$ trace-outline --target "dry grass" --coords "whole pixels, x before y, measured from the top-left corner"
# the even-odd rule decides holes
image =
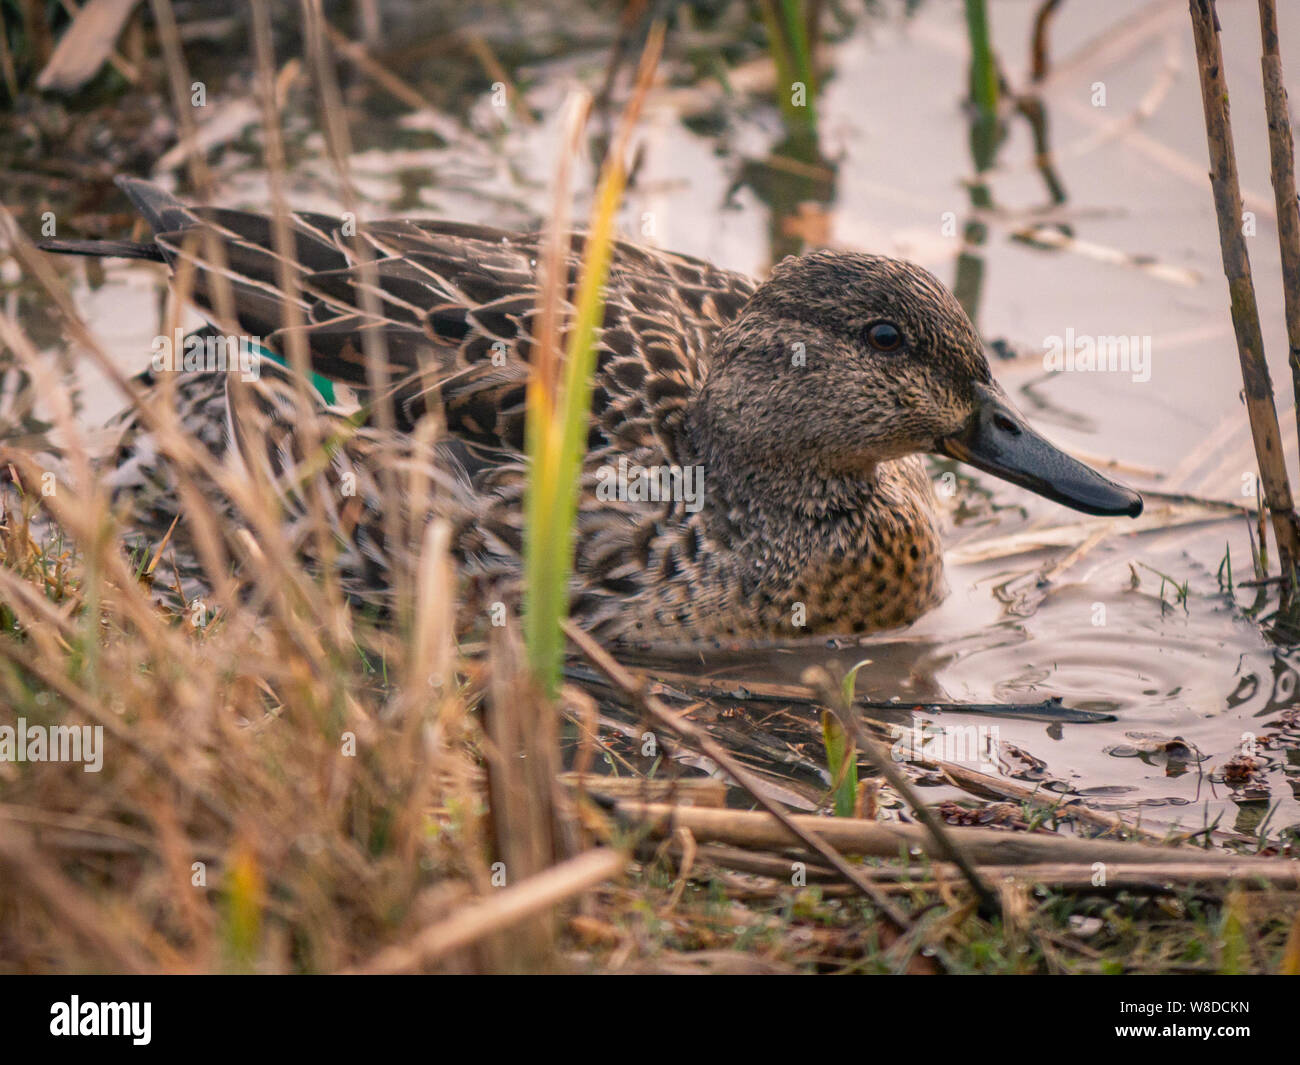
[[[457,586],[444,523],[400,529],[397,515],[423,509],[384,507],[392,559],[396,605],[381,625],[347,603],[329,566],[304,567],[302,547],[327,560],[332,535],[318,501],[331,488],[322,473],[302,486],[309,523],[292,535],[282,523],[282,502],[266,477],[240,477],[194,445],[173,415],[168,382],[148,396],[118,372],[75,311],[57,276],[10,223],[7,243],[26,272],[44,284],[80,346],[135,407],[179,479],[184,528],[201,561],[207,594],[191,600],[179,586],[163,607],[153,581],[168,579],[167,538],[135,560],[121,550],[126,531],[99,479],[61,383],[12,318],[0,319],[0,337],[31,375],[41,407],[51,410],[65,456],[56,468],[48,457],[11,447],[1,457],[10,475],[0,534],[0,705],[32,725],[86,725],[103,728],[103,765],[97,773],[70,762],[0,762],[0,869],[17,888],[0,902],[0,965],[18,971],[327,971],[448,965],[459,969],[552,966],[555,904],[623,867],[619,851],[598,851],[558,819],[558,722],[553,704],[537,697],[514,630],[501,631],[475,658],[461,653],[454,626]],[[167,0],[152,4],[182,120],[187,73]],[[323,101],[337,98],[319,5],[307,3],[303,12]],[[266,7],[257,5],[256,32],[269,145],[277,146]],[[399,486],[387,469],[376,473],[385,498],[430,499],[435,486],[416,469]],[[338,106],[322,118],[346,189],[347,144]],[[193,152],[190,170],[201,193],[209,185],[201,154]],[[556,878],[555,862],[576,859],[578,879]],[[468,914],[478,922],[445,935],[445,919]],[[431,940],[443,946],[395,958],[392,951]],[[219,317],[232,321],[230,292],[216,292]],[[288,233],[276,182],[277,240]],[[193,281],[182,268],[175,286],[181,300]],[[238,520],[229,522],[213,498],[222,498]],[[383,351],[366,351],[382,372]],[[519,753],[534,755],[521,775]]]
[[[115,524],[97,502],[61,486],[52,504],[57,527],[37,532],[39,492],[27,491],[4,515],[0,583],[6,629],[0,643],[0,702],[30,723],[103,725],[103,770],[89,774],[80,764],[6,763],[0,768],[0,863],[20,889],[0,903],[1,952],[11,967],[36,970],[329,970],[360,963],[384,943],[402,940],[447,910],[449,883],[486,886],[491,880],[481,839],[482,790],[475,785],[482,736],[467,709],[475,697],[473,665],[458,659],[436,599],[408,632],[379,631],[345,609],[332,611],[305,574],[286,589],[268,551],[248,552],[242,585],[277,589],[267,610],[255,612],[238,594],[176,611],[160,608],[118,551]],[[445,549],[433,535],[418,578],[431,593],[444,593]],[[11,457],[23,488],[40,480]]]

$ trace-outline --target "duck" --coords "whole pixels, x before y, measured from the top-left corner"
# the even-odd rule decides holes
[[[613,642],[662,643],[864,635],[910,625],[944,598],[942,531],[926,455],[949,457],[1086,514],[1137,517],[1143,498],[1062,451],[1030,426],[992,375],[979,334],[956,298],[933,273],[905,260],[857,251],[821,250],[782,259],[762,282],[706,261],[621,240],[613,245],[599,326],[588,433],[576,524],[571,613],[588,630]],[[403,526],[454,511],[452,547],[482,609],[519,595],[526,478],[525,416],[544,235],[453,221],[402,219],[367,222],[292,209],[284,214],[290,240],[277,243],[271,214],[186,204],[151,182],[124,177],[117,183],[150,229],[145,241],[43,241],[47,252],[146,259],[190,275],[189,298],[215,323],[224,300],[226,321],[270,357],[255,408],[284,433],[296,431],[290,346],[307,351],[319,417],[341,419],[333,386],[361,398],[348,423],[359,428],[332,458],[336,479],[350,473],[370,485],[381,465],[408,462],[419,446],[440,474],[429,514],[403,515]],[[378,489],[362,492],[364,511],[339,507],[336,532],[349,595],[376,604],[392,593],[395,546],[385,538]],[[180,511],[165,458],[147,443],[147,428],[128,412],[109,473],[116,492],[132,496],[144,527],[165,528]],[[259,435],[238,426],[232,372],[181,373],[174,391],[183,421],[215,455],[258,448]],[[370,412],[366,350],[376,344],[386,355],[388,418],[382,428]],[[586,237],[575,231],[566,247],[569,285],[580,272]],[[439,443],[432,452],[419,426],[436,418]],[[281,442],[267,448],[280,461],[295,450]]]

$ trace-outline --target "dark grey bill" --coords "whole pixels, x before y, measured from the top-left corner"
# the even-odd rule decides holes
[[[965,429],[937,443],[935,451],[954,458],[1069,507],[1090,514],[1139,516],[1144,508],[1140,494],[1108,479],[1089,467],[1067,455],[1029,427],[996,385],[976,385],[977,409]]]

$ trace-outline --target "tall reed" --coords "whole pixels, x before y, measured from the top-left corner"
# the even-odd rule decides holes
[[[539,356],[530,376],[527,394],[526,434],[529,474],[525,505],[524,570],[524,628],[530,663],[539,686],[549,695],[557,693],[565,648],[560,624],[567,616],[580,476],[586,446],[599,323],[603,315],[603,292],[613,247],[615,220],[626,181],[626,158],[630,140],[656,68],[663,41],[663,26],[657,24],[651,31],[640,63],[634,93],[622,116],[616,136],[603,163],[584,247],[583,261],[572,316],[568,323],[563,366],[556,371],[557,327],[538,338]],[[554,289],[566,274],[563,256],[545,282]],[[542,297],[554,306],[559,295],[543,292]]]

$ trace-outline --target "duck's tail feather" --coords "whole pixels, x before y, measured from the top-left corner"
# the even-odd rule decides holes
[[[161,188],[141,179],[121,176],[115,182],[147,222],[155,234],[185,229],[198,223],[198,219],[192,210]],[[89,256],[137,259],[166,262],[165,252],[155,241],[141,242],[126,240],[60,240],[44,240],[37,246],[48,252]]]
[[[47,252],[88,256],[136,259],[164,262],[165,256],[161,248],[153,242],[139,242],[127,240],[109,240],[52,239],[39,242],[37,247]]]
[[[160,187],[144,180],[126,176],[120,176],[114,181],[148,223],[155,234],[183,229],[195,224],[199,221],[192,210]]]

